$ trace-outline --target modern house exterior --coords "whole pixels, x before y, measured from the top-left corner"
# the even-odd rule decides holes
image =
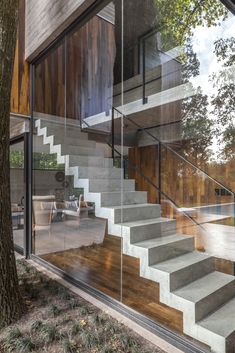
[[[18,35],[12,84],[11,107],[10,147],[12,219],[14,240],[16,250],[48,267],[95,296],[115,307],[145,327],[167,339],[186,352],[235,353],[235,102],[235,3],[231,0],[176,0],[172,1],[160,0],[40,0],[20,0]]]

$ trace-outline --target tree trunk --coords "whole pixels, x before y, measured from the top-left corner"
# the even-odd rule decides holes
[[[9,143],[10,103],[11,86],[14,58],[16,38],[18,11],[18,0],[0,0],[0,326],[5,326],[20,318],[24,310],[24,304],[20,293],[14,253],[14,249],[11,216],[10,183]]]

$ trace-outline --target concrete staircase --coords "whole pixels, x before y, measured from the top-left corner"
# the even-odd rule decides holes
[[[87,201],[95,202],[96,216],[107,219],[109,234],[123,237],[123,253],[140,259],[140,276],[158,282],[160,286],[160,302],[183,312],[183,319],[184,333],[201,342],[211,347],[212,351],[219,353],[235,353],[235,277],[216,271],[213,257],[206,254],[195,251],[193,237],[177,234],[175,220],[161,217],[161,205],[147,204],[147,192],[135,191],[135,180],[121,180],[122,169],[114,168],[112,159],[104,158],[104,150],[96,143],[88,140],[88,134],[81,132],[78,127],[67,127],[65,135],[63,128],[59,124],[51,123],[38,119],[36,123],[37,136],[42,136],[44,144],[49,144],[50,153],[56,153],[58,163],[65,163],[65,174],[74,176],[74,187],[84,188],[84,196]],[[121,186],[123,186],[124,193],[121,195]],[[121,200],[124,206],[121,208]]]

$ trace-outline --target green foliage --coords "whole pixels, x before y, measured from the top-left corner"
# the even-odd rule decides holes
[[[99,338],[96,332],[86,331],[84,330],[81,334],[81,338],[82,342],[85,346],[87,349],[91,349],[93,346],[97,346],[99,343]]]
[[[75,322],[72,327],[71,330],[71,335],[74,336],[75,336],[83,331],[83,324],[82,326],[80,322]]]
[[[46,343],[51,343],[60,339],[61,336],[57,329],[55,325],[49,324],[43,324],[40,329],[41,336]]]
[[[228,161],[234,158],[235,148],[235,95],[234,72],[233,66],[235,63],[235,39],[232,37],[227,39],[221,38],[213,43],[215,47],[214,52],[216,54],[218,62],[222,63],[222,69],[218,72],[214,73],[210,78],[216,92],[212,97],[211,103],[213,108],[212,112],[215,118],[215,122],[217,129],[216,134],[218,146],[220,144],[220,157]]]
[[[59,287],[58,290],[58,296],[60,300],[66,301],[71,299],[71,295],[68,289],[63,287]]]
[[[69,309],[75,309],[81,306],[81,304],[79,300],[77,299],[72,298],[69,302],[68,305],[69,305]]]
[[[34,152],[33,155],[33,168],[35,169],[44,170],[57,169],[61,169],[65,168],[61,165],[57,165],[57,159],[56,154],[52,154],[41,152]],[[11,168],[24,168],[24,152],[22,151],[14,151],[14,150],[10,152],[10,164]]]
[[[33,169],[45,170],[56,169],[62,169],[65,167],[62,165],[58,165],[57,162],[57,158],[56,154],[52,154],[41,152],[34,152],[33,155]]]
[[[101,349],[100,353],[115,353],[115,349],[114,351],[113,348],[112,349],[109,345],[105,344],[107,345],[104,345]]]
[[[120,339],[121,345],[124,351],[128,351],[129,348],[138,348],[139,346],[139,345],[135,339],[126,334],[122,334],[120,337]]]
[[[12,341],[10,340],[14,340],[20,337],[22,337],[22,334],[18,327],[13,327],[11,328],[10,328],[8,333],[7,340]]]
[[[13,168],[24,168],[24,152],[22,151],[16,151],[12,150],[11,152],[10,150],[10,167]]]
[[[108,332],[112,334],[112,335],[117,333],[118,332],[120,328],[119,328],[118,324],[115,324],[115,322],[109,321],[107,321],[104,328],[106,332]]]
[[[30,336],[23,336],[23,335],[17,327],[15,327],[10,330],[5,342],[4,343],[4,348],[5,348],[7,352],[14,352],[14,351],[18,353],[27,353],[31,352],[35,349],[35,345],[32,340]]]
[[[64,353],[77,353],[77,351],[78,353],[77,346],[76,342],[68,340],[64,340],[63,343],[63,349]]]
[[[20,338],[16,342],[16,348],[19,353],[26,353],[31,352],[35,349],[35,345],[31,338],[28,336]]]
[[[107,317],[103,316],[105,315],[99,314],[97,314],[93,316],[93,321],[96,325],[100,326],[104,326],[107,321]]]
[[[85,306],[84,306],[80,308],[80,314],[83,316],[85,316],[89,314],[89,309]]]
[[[40,320],[38,320],[34,322],[33,323],[31,326],[31,331],[36,332],[41,330],[43,326],[43,322]]]
[[[61,312],[61,309],[55,304],[51,304],[50,308],[49,309],[49,313],[54,317],[58,316]]]
[[[182,105],[183,109],[184,115],[182,119],[182,140],[185,141],[184,148],[184,152],[186,156],[192,158],[200,167],[200,163],[207,162],[211,154],[210,149],[215,132],[213,122],[208,115],[208,96],[203,94],[200,88],[198,88],[197,94],[184,100]]]
[[[167,51],[175,47],[184,45],[187,40],[191,37],[196,26],[205,26],[210,27],[218,24],[218,19],[226,17],[228,12],[225,6],[218,0],[173,0],[169,1],[165,0],[155,0],[156,12],[157,16],[156,21],[156,28],[161,31],[162,50]]]
[[[225,38],[227,39],[221,38],[219,39],[214,42],[214,53],[216,54],[218,62],[223,62],[223,64],[225,67],[233,65],[235,61],[235,38],[233,37],[229,38]]]

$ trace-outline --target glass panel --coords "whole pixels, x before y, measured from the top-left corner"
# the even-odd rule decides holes
[[[25,202],[24,198],[25,194],[24,173],[25,173],[24,168],[24,141],[19,142],[10,145],[10,170],[11,192],[11,209],[12,215],[13,235],[15,244],[23,249],[24,247],[24,229],[25,227],[24,222]]]
[[[75,278],[85,282],[120,301],[121,259],[121,239],[114,231],[107,220],[113,215],[112,205],[120,207],[121,171],[112,160],[112,105],[115,53],[115,5],[111,3],[81,27],[77,28],[64,38],[64,42],[45,57],[35,68],[35,105],[34,119],[35,123],[34,140],[34,186],[33,209],[34,227],[33,232],[35,253]]]
[[[183,323],[190,321],[185,314],[185,307],[174,291],[204,277],[209,273],[216,270],[234,275],[235,248],[234,243],[235,232],[234,213],[235,208],[234,151],[235,142],[234,67],[234,35],[235,25],[234,16],[221,1],[206,1],[202,3],[197,1],[160,1],[156,0],[140,1],[124,0],[123,4],[124,18],[123,51],[123,83],[115,105],[116,117],[115,126],[121,125],[121,159],[126,161],[128,172],[124,174],[122,218],[123,250],[122,297],[124,302],[140,312],[165,324],[173,329],[186,334],[197,340],[209,344],[200,334],[194,335],[194,328],[185,329]],[[130,198],[125,189],[127,180],[135,183]],[[208,266],[200,268],[198,259],[208,258]],[[196,272],[187,264],[191,261],[196,261]],[[114,87],[114,92],[121,88],[117,83]],[[205,311],[205,317],[210,313]]]
[[[33,199],[32,203],[33,209],[33,250],[36,255],[42,256],[48,253],[60,251],[64,249],[64,233],[59,232],[59,222],[62,218],[61,212],[57,210],[57,202],[64,202],[71,184],[71,178],[65,175],[64,157],[61,156],[64,152],[59,144],[60,140],[66,138],[65,109],[65,46],[63,41],[35,66],[35,80],[34,124],[33,147]]]

